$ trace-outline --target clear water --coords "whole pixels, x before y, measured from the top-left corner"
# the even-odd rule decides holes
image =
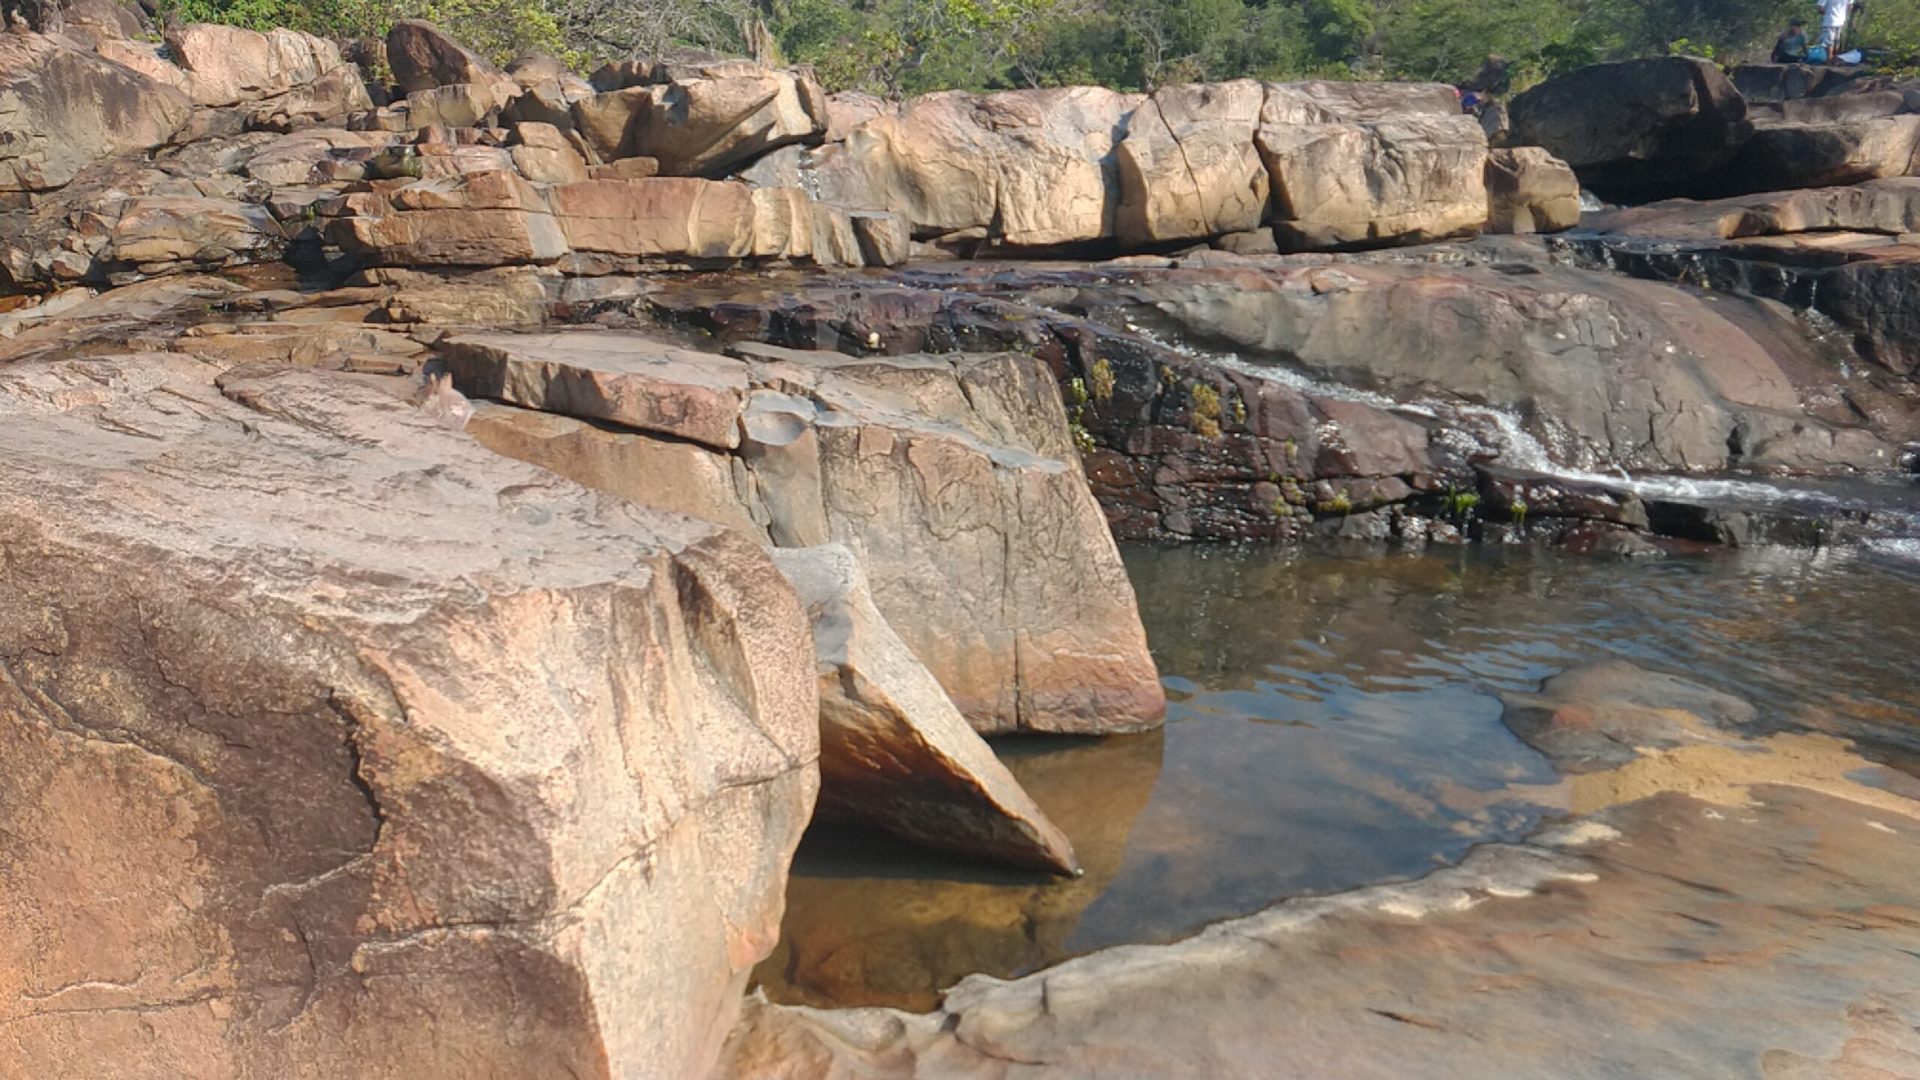
[[[796,861],[783,942],[758,975],[770,996],[786,1002],[932,1007],[942,989],[972,971],[1012,976],[1115,943],[1175,940],[1212,921],[1256,911],[1286,896],[1336,891],[1418,875],[1484,841],[1519,837],[1565,810],[1565,790],[1548,763],[1504,728],[1500,693],[1535,689],[1544,678],[1584,662],[1617,657],[1682,675],[1752,700],[1766,729],[1819,729],[1861,740],[1874,756],[1920,776],[1920,562],[1898,552],[1757,550],[1704,559],[1631,563],[1479,547],[1415,556],[1136,546],[1125,553],[1172,703],[1165,732],[1137,738],[1080,741],[1020,740],[1000,746],[1010,766],[1075,841],[1089,873],[1075,882],[1018,874],[913,852],[874,835],[816,831]]]

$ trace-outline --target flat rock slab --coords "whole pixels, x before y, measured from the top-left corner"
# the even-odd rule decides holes
[[[563,333],[543,335],[469,335],[460,337],[440,353],[465,392],[539,410],[619,424],[625,427],[677,437],[720,449],[737,448],[741,440],[740,419],[750,385],[747,364],[726,357],[679,348],[640,335]]]
[[[365,380],[307,370],[217,369],[181,355],[151,354],[0,367],[0,702],[0,976],[0,1075],[443,1078],[487,1075],[678,1078],[703,1074],[735,1012],[747,972],[775,941],[788,859],[813,806],[817,741],[815,662],[804,611],[757,544],[717,527],[612,499],[488,451]]]
[[[1757,805],[1733,811],[1675,794],[1659,795],[1532,844],[1479,847],[1463,864],[1415,882],[1284,903],[1257,916],[1221,924],[1177,945],[1114,948],[1012,982],[973,976],[949,993],[941,1010],[918,1015],[879,1009],[829,1011],[753,1004],[718,1073],[731,1078],[1061,1078],[1135,1076],[1214,1078],[1555,1076],[1583,1080],[1626,1075],[1895,1076],[1920,1070],[1920,880],[1915,857],[1920,818],[1787,786],[1754,788]]]
[[[925,846],[1071,874],[1080,869],[1071,844],[964,719],[939,684],[888,625],[875,606],[854,553],[838,544],[773,551],[775,563],[793,584],[812,618],[820,672],[822,813],[865,823]]]

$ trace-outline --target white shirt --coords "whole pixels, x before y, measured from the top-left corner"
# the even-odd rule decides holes
[[[1822,0],[1822,28],[1838,28],[1845,26],[1853,0]]]

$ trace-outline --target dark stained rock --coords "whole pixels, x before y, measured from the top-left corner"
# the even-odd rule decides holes
[[[1715,65],[1703,59],[1673,56],[1596,65],[1551,79],[1515,97],[1510,105],[1511,128],[1509,146],[1539,145],[1574,168],[1585,184],[1610,197],[1643,197],[1683,193],[1700,185],[1703,177],[1727,163],[1753,133],[1744,100]]]
[[[495,85],[503,81],[512,82],[497,67],[425,20],[403,19],[395,22],[386,38],[386,57],[395,81],[403,92],[410,93],[459,84]]]

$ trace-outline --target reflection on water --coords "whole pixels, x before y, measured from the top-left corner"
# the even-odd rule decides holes
[[[1711,559],[1628,563],[1478,547],[1419,556],[1305,554],[1260,550],[1131,548],[1126,554],[1171,702],[1165,734],[1103,741],[1024,740],[1000,745],[1011,769],[1074,840],[1088,873],[1071,882],[960,864],[858,833],[810,835],[795,866],[783,943],[758,974],[771,997],[792,1003],[934,1005],[942,989],[970,972],[1014,975],[1110,944],[1176,939],[1209,922],[1258,910],[1289,894],[1336,891],[1420,874],[1483,840],[1516,838],[1569,805],[1570,793],[1548,764],[1501,724],[1500,691],[1530,690],[1565,668],[1612,656],[1680,674],[1753,701],[1764,730],[1817,729],[1864,740],[1909,772],[1920,755],[1920,565],[1845,553],[1758,551]]]

